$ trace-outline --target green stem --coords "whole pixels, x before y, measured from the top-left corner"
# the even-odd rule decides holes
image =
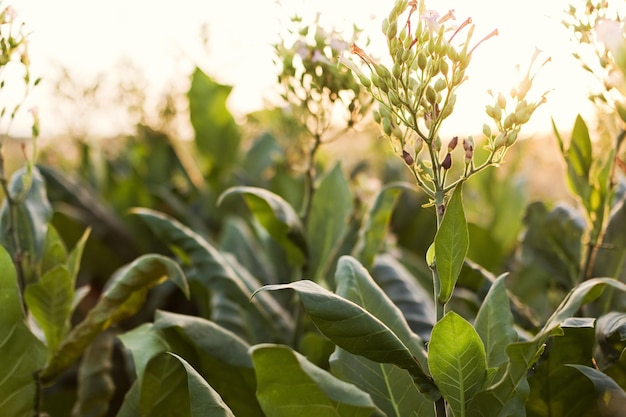
[[[313,135],[314,141],[313,145],[308,155],[307,166],[305,174],[305,192],[301,215],[303,224],[306,224],[311,211],[313,195],[315,190],[315,157],[321,145],[321,135],[317,133]]]

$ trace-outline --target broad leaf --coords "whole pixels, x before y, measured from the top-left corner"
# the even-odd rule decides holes
[[[395,258],[388,254],[381,254],[376,259],[371,274],[376,282],[402,313],[412,331],[418,335],[425,343],[429,340],[436,318],[432,292],[427,292],[418,282],[417,278]]]
[[[195,134],[195,145],[206,163],[206,169],[209,175],[213,177],[221,174],[231,166],[235,159],[239,148],[240,138],[239,127],[226,106],[226,102],[233,87],[217,83],[200,69],[196,68],[192,76],[191,85],[188,93],[190,118]]]
[[[234,195],[242,195],[250,211],[254,217],[281,246],[285,250],[289,262],[293,265],[302,265],[307,254],[306,239],[303,226],[295,210],[281,197],[263,188],[240,186],[229,188],[218,198],[218,206],[226,199]]]
[[[2,372],[0,379],[0,416],[29,417],[33,415],[34,401],[37,388],[33,374],[45,364],[46,350],[42,343],[31,333],[24,321],[24,313],[17,281],[17,275],[10,256],[4,247],[0,246],[0,305],[2,309],[0,316],[0,368]]]
[[[602,354],[602,360],[603,364],[615,362],[619,360],[620,356],[626,348],[626,313],[611,312],[600,317],[596,323],[596,339]]]
[[[363,391],[369,393],[377,406],[389,417],[435,417],[434,402],[422,394],[413,383],[410,375],[404,370],[394,365],[374,362],[362,356],[354,355],[337,347],[330,359],[330,364],[333,374],[348,382],[352,383]]]
[[[43,252],[39,268],[40,274],[44,274],[51,269],[60,265],[66,265],[68,256],[67,250],[63,241],[59,235],[56,229],[53,225],[49,224],[47,228],[46,238],[44,243]]]
[[[513,316],[511,312],[510,304],[504,283],[505,283],[506,273],[497,278],[492,285],[480,308],[475,321],[475,327],[485,346],[487,357],[487,366],[490,368],[499,366],[503,364],[507,361],[506,348],[507,345],[517,340],[517,333],[514,328]]]
[[[183,225],[161,213],[145,209],[136,209],[132,212],[139,216],[151,229],[156,235],[179,252],[187,256],[195,273],[190,276],[190,280],[196,280],[213,293],[219,293],[247,309],[251,316],[262,320],[266,328],[272,330],[275,339],[288,338],[293,328],[293,322],[285,310],[274,300],[270,294],[261,294],[258,300],[250,301],[251,293],[261,285],[255,278],[231,257],[226,256],[220,252],[205,239]]]
[[[265,413],[275,417],[291,417],[296,415],[302,417],[334,416],[367,417],[374,415],[381,415],[377,410],[369,395],[361,391],[352,385],[340,380],[309,362],[305,357],[285,346],[264,344],[255,346],[251,350],[258,381],[258,397]]]
[[[177,285],[188,297],[189,291],[185,277],[179,266],[172,259],[159,255],[145,255],[119,270],[112,278],[109,286],[104,293],[102,297],[81,323],[74,327],[62,342],[59,348],[49,360],[42,372],[41,377],[43,381],[50,382],[77,360],[86,348],[97,335],[112,325],[135,314],[143,305],[148,289],[169,279]]]
[[[574,314],[582,305],[591,301],[598,297],[606,286],[612,287],[619,291],[626,292],[626,285],[612,279],[602,278],[596,278],[584,282],[572,290],[562,302],[544,326],[531,341],[515,342],[507,346],[506,350],[509,361],[505,375],[491,386],[476,395],[468,408],[469,416],[497,417],[510,401],[514,401],[520,394],[525,395],[526,374],[535,365],[544,349],[544,345],[548,338],[561,332],[560,327],[561,323]]]
[[[13,198],[17,199],[19,203],[11,209],[5,199],[0,210],[0,244],[8,248],[11,253],[15,253],[17,249],[14,244],[14,238],[8,234],[14,226],[19,249],[24,260],[25,283],[30,283],[36,280],[35,269],[43,255],[44,245],[47,233],[48,223],[52,215],[52,208],[47,197],[44,179],[36,168],[30,173],[26,168],[22,168],[13,174],[10,181],[9,190]]]
[[[567,176],[568,184],[573,192],[580,197],[582,202],[588,203],[590,190],[589,178],[592,162],[592,157],[591,141],[586,123],[579,114],[576,118],[569,147],[564,155],[567,165]]]
[[[334,251],[340,244],[347,227],[349,217],[352,211],[352,199],[350,189],[342,171],[340,164],[337,165],[321,179],[313,195],[310,212],[307,224],[307,238],[310,255],[309,271],[313,281],[320,282],[329,267],[328,263],[332,260]]]
[[[469,247],[469,235],[462,202],[462,181],[456,187],[447,204],[444,215],[434,240],[435,260],[436,268],[439,279],[440,286],[438,294],[438,301],[443,304],[447,303],[451,296],[460,272]]]
[[[485,349],[480,338],[470,323],[454,312],[448,312],[434,327],[430,343],[428,360],[430,371],[444,398],[450,406],[455,416],[460,417],[466,415],[466,407],[473,397],[483,386],[487,373],[487,367]]]
[[[353,254],[367,269],[373,265],[375,257],[383,243],[389,228],[389,223],[400,193],[405,189],[410,188],[409,184],[403,183],[390,183],[381,189],[367,215],[366,219],[361,228],[359,234],[359,239],[354,249]]]
[[[297,292],[304,307],[319,330],[337,345],[351,353],[363,356],[376,362],[393,364],[409,371],[420,391],[426,393],[434,400],[439,397],[438,390],[409,349],[392,330],[372,314],[358,305],[329,291],[309,280],[303,280],[294,283],[264,286],[257,291],[291,289]]]
[[[595,415],[609,416],[613,416],[617,417],[623,414],[626,409],[626,392],[618,385],[610,377],[594,368],[582,365],[569,365],[576,369],[588,378],[592,382],[595,389],[596,396],[601,413]]]
[[[423,341],[411,330],[399,309],[375,282],[364,267],[355,259],[349,256],[342,256],[339,261],[335,277],[336,287],[336,294],[359,305],[377,318],[393,332],[411,352],[414,357],[420,362],[423,369],[427,368],[427,356]]]
[[[47,271],[38,282],[27,286],[24,294],[25,302],[37,323],[44,333],[50,355],[56,351],[63,338],[67,333],[70,327],[70,319],[74,298],[74,288],[70,273],[66,267],[60,265]]]
[[[115,391],[115,386],[111,374],[113,354],[113,349],[114,335],[110,332],[104,332],[98,336],[92,344],[87,348],[81,362],[78,372],[78,378],[77,401],[72,411],[72,416],[79,417],[99,417],[106,416],[109,409],[110,403]]]
[[[140,389],[140,396],[139,405],[142,416],[153,417],[168,415],[196,417],[231,417],[235,416],[214,389],[181,357],[172,353],[161,353],[150,360],[146,366],[144,379]]]
[[[566,365],[571,364],[592,365],[594,338],[594,327],[573,327],[571,328],[563,328],[564,334],[548,340],[547,351],[535,368],[533,373],[528,379],[531,389],[526,405],[528,417],[570,416],[591,417],[599,415],[595,402],[595,394],[590,383],[585,377]]]

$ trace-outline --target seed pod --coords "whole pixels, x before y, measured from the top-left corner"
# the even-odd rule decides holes
[[[402,155],[402,157],[404,161],[408,166],[412,166],[414,163],[414,158],[405,150],[403,150]]]
[[[485,123],[483,125],[482,131],[486,138],[491,138],[491,129],[489,125]]]
[[[506,142],[506,135],[504,131],[499,133],[497,137],[494,139],[493,146],[494,151],[497,150],[502,147],[505,146]]]
[[[439,71],[440,71],[442,75],[446,76],[448,72],[449,68],[448,64],[445,60],[441,60],[439,66]]]
[[[391,40],[391,39],[395,38],[395,37],[397,33],[397,22],[395,21],[393,21],[388,24],[388,27],[386,31],[387,38]]]
[[[511,128],[512,128],[513,124],[516,122],[515,113],[510,113],[512,114],[507,115],[503,123],[503,129],[507,130]]]
[[[402,70],[401,66],[396,62],[393,66],[392,69],[392,73],[395,78],[398,79],[400,78]]]
[[[442,162],[441,161],[441,165],[445,170],[449,170],[451,168],[452,162],[451,154],[449,151],[446,155],[446,156]]]
[[[518,135],[518,131],[517,129],[512,131],[507,135],[506,141],[505,143],[507,147],[509,147],[513,145],[517,139]]]
[[[389,119],[385,117],[385,118],[382,119],[382,125],[383,131],[387,136],[391,136],[392,132],[391,124]]]
[[[437,95],[435,91],[432,86],[428,85],[426,89],[425,96],[427,100],[430,104],[435,104],[437,101]]]
[[[371,80],[364,75],[362,74],[358,74],[359,80],[364,87],[369,89],[371,86]]]
[[[446,87],[446,81],[442,78],[438,78],[434,85],[434,87],[435,91],[439,92],[445,89]]]
[[[418,63],[419,68],[423,71],[426,68],[428,59],[425,53],[421,52],[418,55],[417,61]]]

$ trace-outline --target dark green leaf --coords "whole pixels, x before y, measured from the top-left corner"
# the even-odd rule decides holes
[[[399,309],[376,283],[365,268],[356,259],[349,256],[344,256],[339,259],[335,277],[335,281],[337,285],[336,294],[359,305],[377,318],[393,332],[411,352],[414,357],[419,361],[424,370],[428,365],[426,352],[423,341],[411,330]]]
[[[168,279],[175,283],[188,296],[189,291],[185,277],[179,266],[172,259],[159,255],[145,255],[119,270],[112,278],[111,282],[102,297],[81,323],[74,327],[62,342],[59,348],[49,360],[41,375],[43,381],[51,381],[77,360],[86,348],[97,335],[115,323],[136,313],[143,304],[148,289]]]
[[[339,246],[347,228],[349,217],[352,211],[352,199],[350,190],[339,163],[333,169],[322,178],[313,196],[311,210],[307,224],[307,238],[310,255],[310,263],[309,268],[313,282],[320,282],[329,267],[328,263],[332,260],[334,250]]]
[[[285,346],[264,344],[255,346],[251,350],[258,381],[258,397],[265,413],[275,417],[291,417],[295,415],[303,417],[333,416],[368,417],[376,414],[377,410],[369,395],[361,391],[352,385],[340,380],[314,365],[301,355]]]
[[[297,292],[304,307],[320,331],[336,344],[351,353],[363,356],[376,362],[393,364],[409,371],[420,390],[427,393],[432,399],[437,399],[439,394],[431,379],[424,373],[419,362],[395,333],[376,317],[358,305],[329,291],[309,280],[303,280],[294,283],[264,286],[258,291],[267,290],[274,290],[291,289]]]
[[[2,309],[0,316],[0,367],[3,371],[0,380],[0,415],[15,417],[31,417],[33,414],[35,394],[37,390],[34,377],[34,372],[42,367],[46,358],[46,350],[42,343],[32,334],[26,325],[17,280],[17,275],[10,256],[4,247],[0,246],[0,288],[0,305]]]
[[[241,195],[244,199],[253,216],[281,246],[287,254],[287,258],[292,265],[300,265],[304,262],[307,251],[306,239],[303,226],[295,210],[281,197],[265,189],[253,187],[240,186],[229,188],[218,198],[218,205],[228,198],[234,195]]]
[[[455,416],[466,416],[466,407],[476,393],[482,389],[487,373],[486,353],[482,341],[470,323],[454,312],[449,312],[439,321],[435,324],[429,346],[429,353],[428,360],[430,371],[444,398],[450,406]]]
[[[371,273],[376,282],[392,301],[401,311],[410,328],[425,342],[429,340],[436,318],[432,292],[428,293],[418,282],[408,269],[392,256],[388,254],[383,254],[376,257],[375,263]]]
[[[617,361],[622,353],[626,348],[626,313],[611,312],[598,318],[596,325],[596,339],[602,353],[602,358],[604,363],[612,363]]]
[[[622,416],[626,407],[626,392],[609,377],[605,374],[591,367],[580,365],[570,365],[591,380],[595,388],[596,393],[596,397],[598,401],[600,410],[601,410],[599,415],[611,417],[618,417]]]
[[[78,373],[78,380],[77,401],[72,411],[72,416],[79,417],[101,417],[107,415],[109,408],[110,402],[114,394],[115,388],[111,374],[114,336],[112,332],[104,332],[97,337],[94,341],[86,350],[80,365]]]
[[[588,380],[566,365],[573,364],[592,365],[592,360],[594,337],[594,329],[581,327],[563,328],[564,334],[549,339],[546,350],[541,359],[528,379],[531,388],[526,407],[529,417],[568,416],[590,417],[599,415],[595,402],[595,394]]]
[[[598,277],[613,277],[623,282],[626,282],[626,233],[623,232],[626,230],[626,200],[622,199],[614,208],[611,213],[606,229],[602,244],[599,248],[593,268],[593,276]],[[614,309],[620,311],[626,310],[626,302],[625,297],[614,297],[613,304]]]
[[[153,417],[168,415],[196,417],[235,417],[232,412],[213,388],[180,356],[170,353],[161,353],[150,360],[145,369],[145,374],[140,388],[140,408],[142,416]]]
[[[378,252],[387,234],[392,213],[401,192],[405,189],[413,187],[405,183],[391,183],[386,185],[381,189],[367,215],[367,217],[360,230],[359,239],[354,249],[353,254],[367,269],[373,265],[375,256]]]
[[[485,346],[487,357],[487,366],[490,368],[499,366],[503,364],[507,361],[506,348],[507,345],[517,340],[517,333],[513,327],[514,323],[509,300],[504,283],[507,275],[502,275],[495,280],[490,289],[480,308],[475,321],[475,327]]]
[[[438,302],[445,304],[450,299],[460,272],[469,247],[469,235],[462,202],[462,181],[456,187],[452,195],[449,200],[440,226],[435,237],[434,245],[435,251],[435,262],[440,284],[440,288],[438,294]]]

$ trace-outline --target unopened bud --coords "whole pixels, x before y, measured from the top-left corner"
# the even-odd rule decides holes
[[[515,113],[510,113],[512,114],[507,115],[503,123],[503,129],[506,130],[510,129],[516,121]]]
[[[433,143],[433,147],[435,151],[436,152],[438,153],[441,149],[441,139],[438,135],[434,140]]]
[[[387,136],[391,136],[392,132],[391,124],[389,119],[387,118],[383,118],[382,121],[382,125],[383,131]]]
[[[500,92],[498,95],[497,99],[497,103],[499,107],[503,109],[506,108],[506,99],[502,93]]]
[[[470,136],[468,138],[464,139],[463,144],[463,145],[465,152],[465,164],[468,164],[472,162],[474,151],[474,143],[473,138],[474,137]]]
[[[398,79],[400,78],[402,69],[400,65],[397,63],[395,63],[392,68],[392,73],[395,78]]]
[[[414,149],[415,155],[418,155],[421,151],[423,147],[424,142],[422,138],[418,137],[415,141]]]
[[[506,142],[506,135],[504,131],[499,133],[497,137],[494,139],[493,146],[493,151],[497,150],[502,147],[505,146]]]
[[[455,149],[458,143],[458,136],[454,136],[451,140],[448,145],[448,151],[451,152]]]
[[[508,147],[512,146],[515,142],[518,136],[518,129],[511,131],[507,136],[505,144]]]
[[[427,65],[427,57],[425,53],[421,52],[420,52],[417,59],[418,65],[421,70],[425,70],[425,69]]]
[[[446,156],[442,162],[441,161],[441,165],[445,170],[449,170],[451,168],[452,162],[451,154],[449,151],[446,155]]]
[[[412,166],[414,163],[414,158],[405,150],[403,150],[402,155],[402,157],[404,161],[407,165]]]
[[[425,96],[427,100],[430,104],[435,104],[437,101],[437,94],[433,87],[429,85],[428,85],[426,89]]]
[[[440,71],[442,75],[446,76],[448,72],[449,68],[449,67],[448,63],[444,60],[440,61],[439,70]]]
[[[397,33],[397,22],[395,21],[393,21],[388,24],[388,27],[385,33],[386,33],[388,39],[394,39]]]
[[[374,121],[378,124],[382,123],[381,122],[381,116],[379,111],[375,110],[373,110],[372,113]]]
[[[445,89],[446,87],[446,81],[442,78],[438,78],[434,85],[434,87],[435,91],[439,92]]]
[[[491,129],[489,125],[485,123],[483,125],[482,131],[485,137],[490,138],[491,138]]]

